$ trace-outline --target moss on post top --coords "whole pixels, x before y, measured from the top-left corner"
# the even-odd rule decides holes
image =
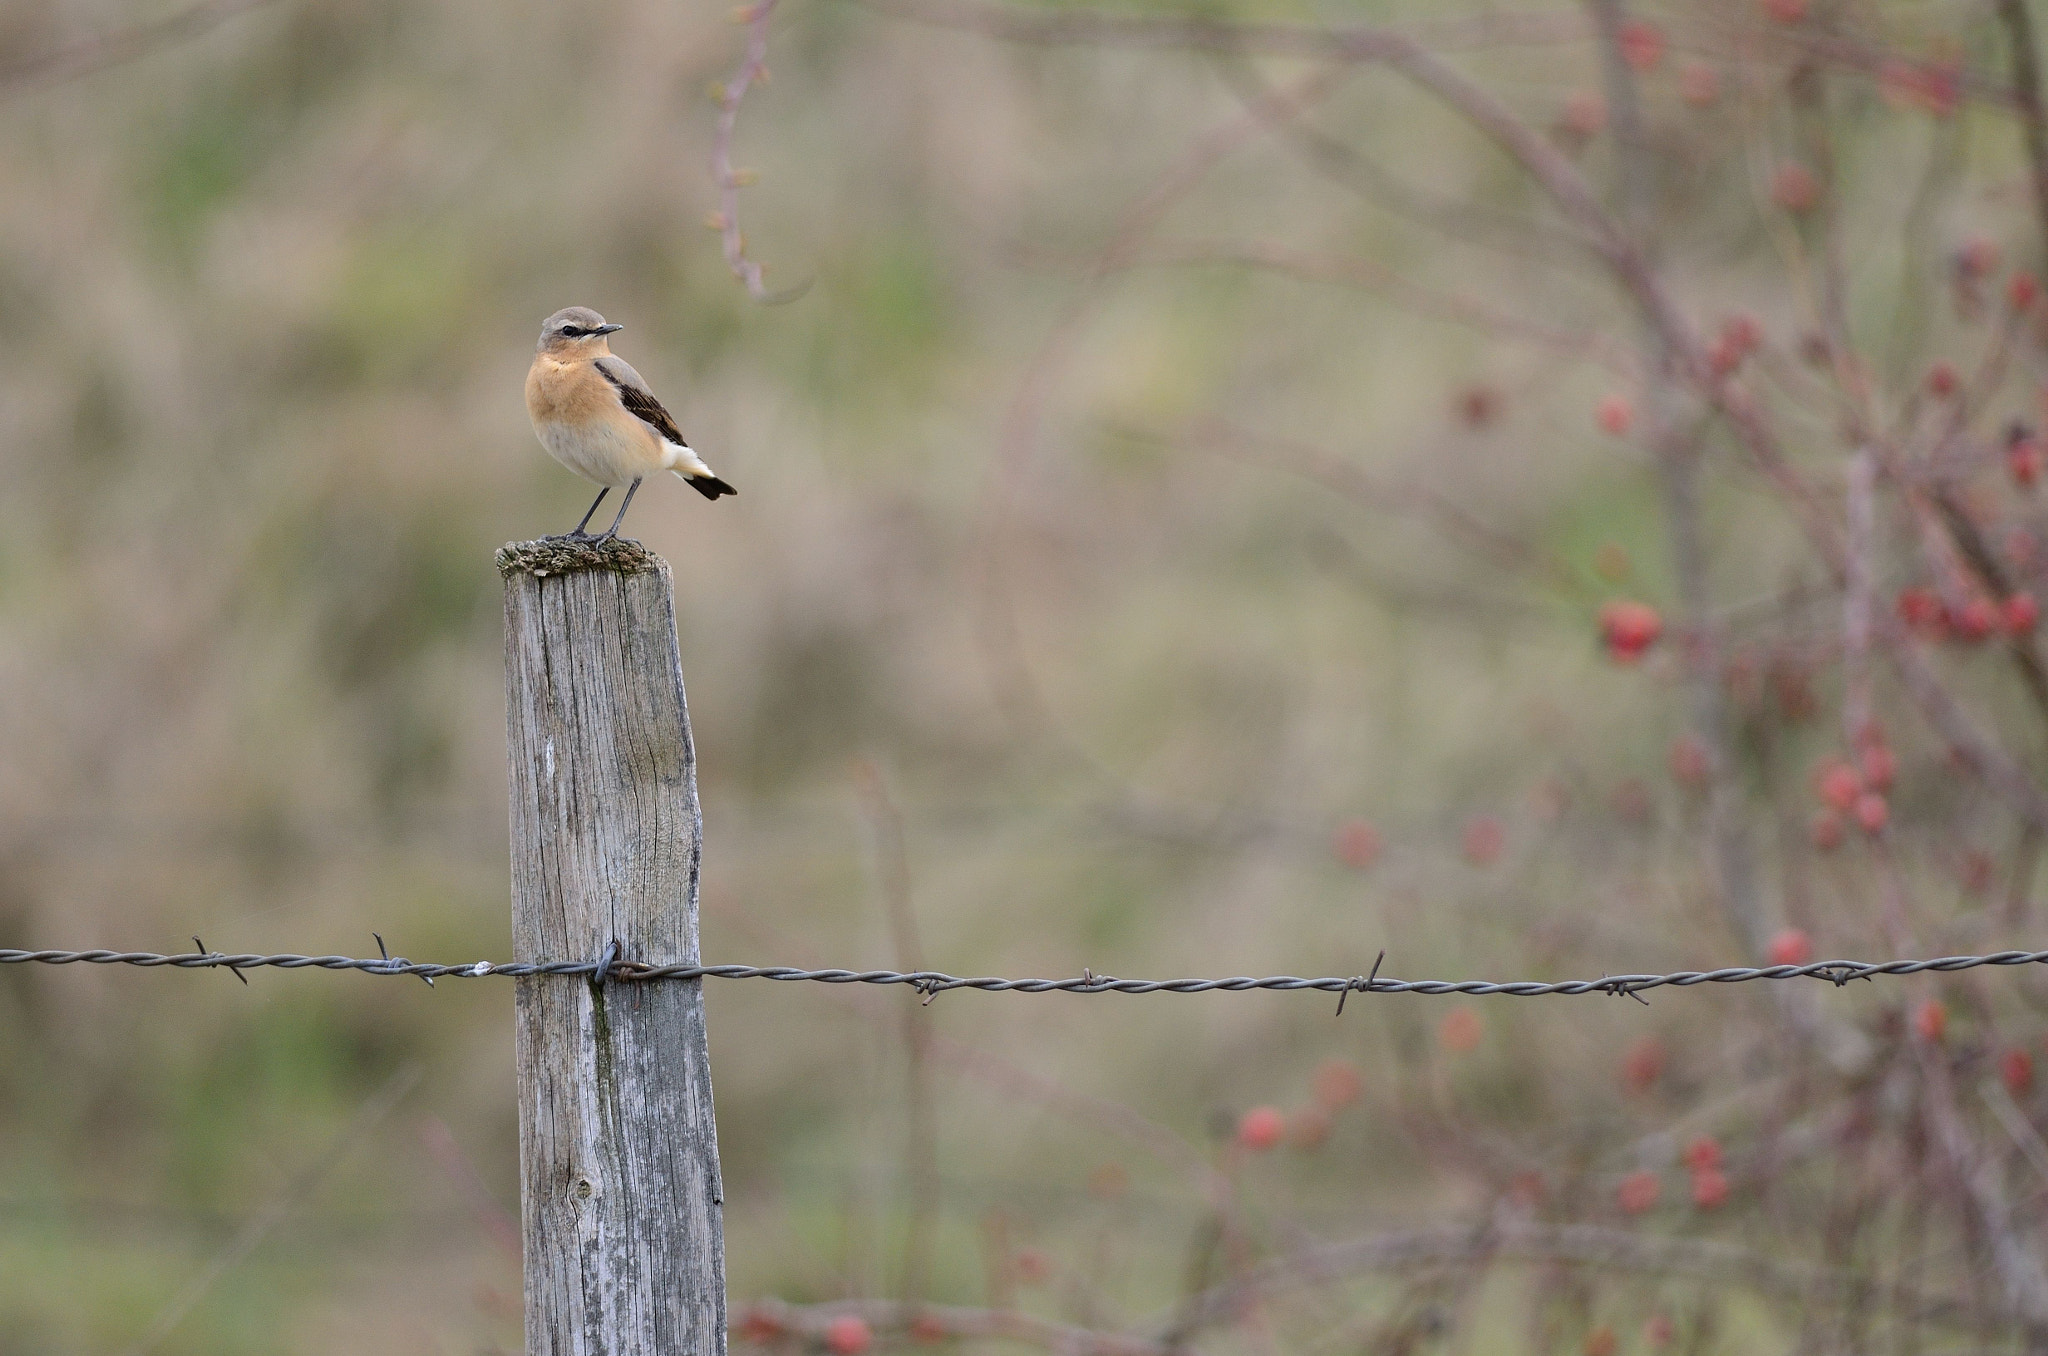
[[[618,539],[552,537],[507,544],[496,552],[496,563],[503,577],[525,572],[540,578],[578,571],[601,570],[627,575],[656,572],[662,568],[661,558],[633,539]]]

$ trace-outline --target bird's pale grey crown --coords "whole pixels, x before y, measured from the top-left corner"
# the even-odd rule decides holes
[[[576,306],[559,310],[544,321],[537,348],[544,350],[595,335],[604,335],[620,330],[624,326],[606,322],[600,314],[587,307]]]

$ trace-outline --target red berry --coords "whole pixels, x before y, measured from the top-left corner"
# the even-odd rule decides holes
[[[1960,387],[1960,376],[1953,364],[1944,360],[1937,362],[1930,368],[1927,379],[1927,386],[1931,395],[1938,399],[1946,399],[1952,397]]]
[[[1365,870],[1373,865],[1380,853],[1382,844],[1379,833],[1369,821],[1354,818],[1342,822],[1335,832],[1333,845],[1336,856],[1343,864],[1357,870]]]
[[[1999,1060],[1999,1067],[2001,1079],[2008,1092],[2015,1097],[2024,1097],[2031,1089],[2034,1077],[2034,1062],[2028,1051],[2018,1048],[2011,1048],[2002,1053]]]
[[[1614,1356],[1618,1349],[1618,1340],[1614,1331],[1610,1326],[1600,1325],[1589,1331],[1582,1344],[1583,1356]]]
[[[866,1321],[856,1315],[841,1315],[832,1319],[826,1328],[825,1337],[826,1346],[837,1356],[858,1356],[868,1350],[872,1341],[872,1332]]]
[[[1643,1330],[1644,1341],[1653,1348],[1660,1348],[1669,1345],[1675,1336],[1675,1325],[1667,1313],[1658,1310],[1645,1322]]]
[[[1822,801],[1835,810],[1845,812],[1851,810],[1864,790],[1862,777],[1852,765],[1840,759],[1830,759],[1815,773],[1815,788]]]
[[[1683,1158],[1687,1168],[1695,1173],[1719,1169],[1723,1161],[1722,1150],[1717,1141],[1710,1136],[1700,1136],[1691,1141],[1685,1149]]]
[[[1804,166],[1795,163],[1781,166],[1774,174],[1771,181],[1771,194],[1773,202],[1783,210],[1796,214],[1803,214],[1812,210],[1819,203],[1821,185],[1812,172]]]
[[[1947,1017],[1945,1006],[1937,999],[1925,999],[1915,1006],[1912,1017],[1913,1029],[1920,1038],[1929,1043],[1939,1043],[1945,1035]]]
[[[1478,815],[1467,822],[1462,837],[1462,849],[1467,862],[1479,866],[1491,865],[1500,857],[1505,845],[1505,828],[1498,818],[1488,815]]]
[[[1610,799],[1611,808],[1618,819],[1631,824],[1647,823],[1653,811],[1652,796],[1648,786],[1641,778],[1629,777],[1617,784]]]
[[[1666,1060],[1665,1047],[1655,1036],[1643,1036],[1632,1042],[1625,1052],[1621,1072],[1624,1088],[1631,1093],[1643,1093],[1653,1086],[1663,1071]]]
[[[1948,614],[1948,625],[1956,638],[1965,642],[1980,642],[1998,628],[2000,618],[1999,609],[1988,598],[1973,595],[1960,609]]]
[[[1875,792],[1866,792],[1856,799],[1853,812],[1858,825],[1868,834],[1875,835],[1881,832],[1888,822],[1889,810],[1886,798]]]
[[[1633,663],[1660,637],[1663,627],[1661,616],[1654,607],[1634,601],[1616,600],[1603,605],[1597,617],[1603,640],[1612,659],[1621,663]]]
[[[1834,810],[1824,809],[1816,814],[1810,825],[1810,838],[1815,848],[1824,852],[1832,851],[1841,846],[1844,836],[1844,829],[1839,815]]]
[[[1246,1149],[1257,1151],[1270,1150],[1281,1142],[1286,1128],[1285,1117],[1279,1109],[1271,1106],[1260,1106],[1245,1112],[1240,1120],[1237,1133],[1238,1143]]]
[[[1568,96],[1558,124],[1567,134],[1580,139],[1587,139],[1596,135],[1605,127],[1607,112],[1604,101],[1598,94],[1588,91],[1577,91]]]
[[[1693,1174],[1691,1186],[1692,1201],[1699,1209],[1708,1210],[1717,1208],[1725,1203],[1729,1194],[1729,1182],[1725,1175],[1717,1169],[1706,1169]]]
[[[1880,792],[1888,790],[1894,783],[1897,771],[1897,759],[1888,746],[1881,743],[1873,743],[1862,751],[1859,761],[1865,783],[1871,788]]]
[[[2039,281],[2033,273],[2025,270],[2016,270],[2007,282],[2007,301],[2014,311],[2025,311],[2031,308],[2039,295]]]
[[[1725,320],[1709,355],[1710,364],[1718,375],[1726,375],[1734,371],[1761,343],[1761,330],[1754,318],[1744,314],[1738,314]]]
[[[1623,58],[1631,68],[1639,72],[1647,72],[1656,68],[1661,62],[1665,53],[1666,44],[1662,30],[1651,22],[1641,19],[1629,19],[1622,23],[1617,34],[1617,43]]]
[[[1901,620],[1916,630],[1935,632],[1944,627],[1946,614],[1939,596],[1933,589],[1923,586],[1914,586],[1902,590],[1897,597],[1896,608]]]
[[[2040,608],[2029,592],[2022,591],[2009,595],[2002,607],[2002,619],[2007,633],[2016,636],[2028,634],[2034,630],[2040,619]]]
[[[1681,98],[1689,105],[1699,108],[1711,106],[1718,100],[1721,82],[1720,74],[1716,68],[1701,62],[1689,62],[1679,73],[1679,89]]]
[[[2000,257],[2000,251],[1997,243],[1987,237],[1977,236],[1965,242],[1957,249],[1954,262],[1958,275],[1972,280],[1986,278],[1997,269]]]
[[[2014,439],[2009,443],[2007,453],[2009,473],[2017,484],[2023,487],[2031,487],[2039,479],[2042,469],[2043,455],[2040,443],[2030,435]]]
[[[1470,1007],[1462,1006],[1454,1009],[1443,1018],[1438,1029],[1439,1044],[1448,1052],[1459,1054],[1468,1053],[1477,1047],[1483,1035],[1483,1021],[1477,1011]]]
[[[1771,965],[1803,965],[1812,959],[1812,945],[1809,935],[1801,928],[1788,928],[1775,935],[1768,946],[1767,959]]]
[[[1608,434],[1617,437],[1625,436],[1633,427],[1634,415],[1632,403],[1627,396],[1617,393],[1610,393],[1602,398],[1596,406],[1596,421],[1601,429]]]
[[[1881,64],[1877,77],[1880,92],[1888,104],[1896,108],[1913,107],[1938,117],[1945,117],[1953,113],[1959,92],[1959,73],[1951,66],[1931,63],[1921,64],[1894,59]]]
[[[928,1311],[919,1314],[910,1325],[909,1334],[913,1341],[926,1344],[944,1341],[951,1335],[944,1320]]]
[[[1332,1128],[1332,1117],[1328,1111],[1318,1106],[1310,1106],[1294,1112],[1289,1118],[1288,1126],[1290,1143],[1297,1149],[1312,1150],[1320,1146],[1327,1140]]]
[[[1099,1165],[1090,1174],[1088,1188],[1090,1193],[1100,1199],[1110,1200],[1119,1199],[1128,1194],[1130,1183],[1129,1171],[1120,1163],[1111,1162]]]
[[[784,1325],[773,1317],[757,1309],[745,1310],[738,1326],[739,1335],[743,1341],[758,1344],[775,1340],[784,1333]]]
[[[1618,1203],[1623,1211],[1630,1214],[1639,1214],[1653,1207],[1661,1194],[1661,1184],[1656,1174],[1646,1171],[1637,1171],[1626,1176],[1620,1184],[1617,1193]]]
[[[1029,1285],[1043,1283],[1051,1269],[1049,1257],[1041,1250],[1034,1248],[1021,1248],[1012,1257],[1012,1268],[1018,1282]]]
[[[1327,1109],[1335,1110],[1356,1102],[1363,1093],[1363,1076],[1356,1066],[1344,1060],[1333,1059],[1324,1061],[1316,1070],[1313,1079],[1314,1096],[1318,1104]]]
[[[1494,388],[1481,384],[1476,384],[1463,389],[1456,398],[1455,407],[1459,419],[1469,427],[1476,429],[1484,428],[1495,422],[1501,415],[1505,398]]]
[[[1687,733],[1673,740],[1668,751],[1668,766],[1673,780],[1682,786],[1695,787],[1704,785],[1708,779],[1711,765],[1707,746],[1696,736]]]

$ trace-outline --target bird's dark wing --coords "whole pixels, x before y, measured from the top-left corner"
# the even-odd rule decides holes
[[[654,395],[642,377],[624,360],[614,355],[607,355],[596,360],[594,365],[600,374],[614,387],[627,410],[650,425],[664,438],[680,446],[689,446],[669,413]]]

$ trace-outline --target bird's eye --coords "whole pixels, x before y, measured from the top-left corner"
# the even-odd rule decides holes
[[[583,328],[575,326],[565,326],[559,331],[564,337],[575,338],[582,337],[587,332]]]

